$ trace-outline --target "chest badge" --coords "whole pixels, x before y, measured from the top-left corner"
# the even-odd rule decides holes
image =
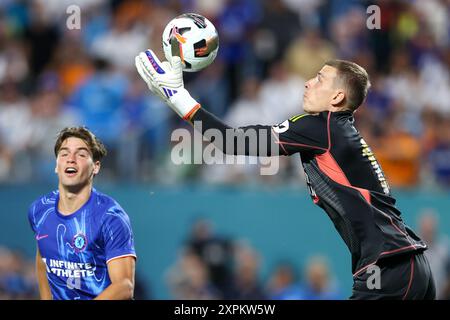
[[[79,233],[74,236],[72,241],[72,245],[77,253],[84,251],[87,245],[87,239],[85,235],[81,233]]]

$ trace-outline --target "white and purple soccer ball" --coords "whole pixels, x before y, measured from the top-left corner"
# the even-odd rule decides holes
[[[183,66],[183,71],[190,72],[197,72],[207,67],[213,62],[217,55],[219,47],[219,39],[217,31],[213,24],[206,18],[201,15],[193,13],[187,13],[176,17],[168,23],[164,30],[162,37],[162,43],[165,56],[169,62],[174,55],[180,56]]]

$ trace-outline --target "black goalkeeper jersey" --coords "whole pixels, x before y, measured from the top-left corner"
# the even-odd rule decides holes
[[[354,277],[363,272],[371,265],[384,258],[426,249],[426,245],[402,220],[400,211],[395,207],[395,200],[391,195],[389,186],[380,166],[371,150],[354,126],[353,114],[349,111],[335,112],[323,112],[317,115],[305,114],[293,117],[276,126],[248,126],[235,129],[229,127],[204,109],[200,109],[193,117],[192,121],[201,121],[203,134],[208,138],[208,129],[220,130],[224,137],[228,137],[226,130],[234,130],[233,141],[212,141],[227,154],[267,156],[300,154],[308,188],[314,203],[324,209],[352,254],[352,270]],[[267,148],[260,148],[265,145],[264,141],[255,143],[244,137],[249,130],[257,131],[259,141],[266,134]],[[237,148],[240,140],[244,141],[244,148]]]

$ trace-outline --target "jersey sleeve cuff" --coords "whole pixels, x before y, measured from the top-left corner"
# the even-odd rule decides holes
[[[137,257],[135,253],[127,253],[129,254],[124,254],[110,257],[106,262],[107,264],[111,261],[117,259],[127,257],[135,257],[133,258],[137,259]]]

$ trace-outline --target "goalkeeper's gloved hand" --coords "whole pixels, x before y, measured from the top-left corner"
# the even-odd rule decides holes
[[[200,104],[191,97],[189,93],[184,87],[182,65],[181,59],[177,56],[173,56],[171,63],[165,61],[161,63],[152,50],[149,49],[144,52],[139,53],[135,58],[135,63],[137,70],[142,78],[147,84],[151,92],[157,95],[173,109],[181,117],[186,120],[190,120],[190,117],[200,108]]]

